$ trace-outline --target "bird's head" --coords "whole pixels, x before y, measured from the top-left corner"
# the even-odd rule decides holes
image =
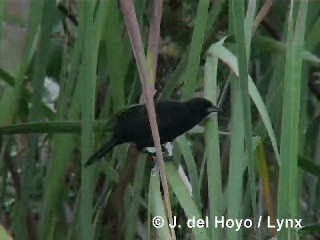
[[[192,112],[200,114],[204,117],[208,115],[213,112],[218,112],[222,110],[216,106],[210,101],[204,98],[198,97],[196,98],[194,98],[188,101],[187,102],[188,105],[192,111]]]

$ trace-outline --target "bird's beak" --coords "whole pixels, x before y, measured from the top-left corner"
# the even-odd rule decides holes
[[[207,109],[208,114],[209,113],[216,112],[222,112],[222,109],[214,105],[213,105]]]

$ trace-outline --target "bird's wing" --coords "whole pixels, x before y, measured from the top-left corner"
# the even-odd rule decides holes
[[[112,114],[111,118],[110,116],[110,121],[107,122],[109,123],[106,123],[110,126],[106,126],[106,129],[111,130],[113,128],[116,121],[125,114],[132,109],[140,105],[138,104],[135,104],[127,106],[124,107],[120,110]]]

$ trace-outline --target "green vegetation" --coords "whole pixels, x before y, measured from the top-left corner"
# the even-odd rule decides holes
[[[132,0],[30,1],[4,1],[0,2],[0,161],[0,239],[132,239],[272,239],[318,239],[320,234],[319,214],[320,210],[320,56],[320,5],[318,1],[294,0],[273,1],[241,0],[184,0],[166,0],[154,10],[154,1],[135,0],[135,10],[126,11],[125,6]],[[152,108],[153,87],[156,91],[154,100],[175,99],[182,100],[201,95],[223,108],[223,112],[212,115],[191,131],[177,138],[173,145],[173,161],[165,161],[165,176],[159,151],[157,162],[145,153],[138,152],[132,144],[117,146],[105,158],[86,169],[82,167],[90,155],[109,139],[108,124],[114,113],[146,99]],[[277,221],[286,220],[279,232]],[[182,226],[170,230],[169,222]],[[158,39],[159,16],[162,16],[160,35]],[[163,220],[164,226],[159,228],[153,226]],[[230,221],[219,223],[222,218]],[[302,228],[295,228],[301,222]]]

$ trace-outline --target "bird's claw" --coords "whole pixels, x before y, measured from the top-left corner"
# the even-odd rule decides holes
[[[169,143],[163,144],[161,145],[162,155],[163,153],[163,158],[165,162],[168,161],[172,161],[173,159],[173,153],[172,149],[173,149],[172,143],[168,142]],[[155,147],[147,147],[146,149],[145,147],[145,152],[154,159],[156,160],[156,152]]]

